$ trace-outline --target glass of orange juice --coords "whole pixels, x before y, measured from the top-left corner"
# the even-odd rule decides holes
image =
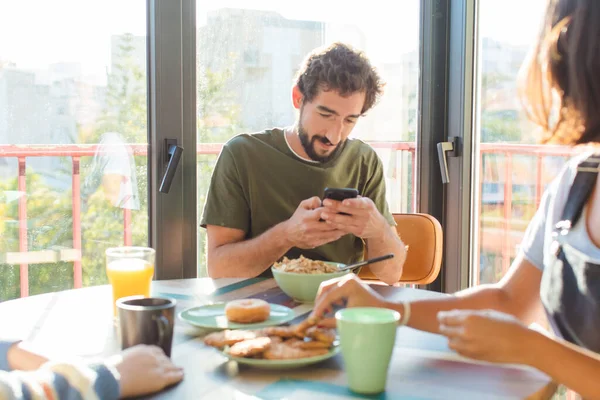
[[[106,270],[109,281],[112,287],[113,299],[113,312],[116,317],[117,312],[116,301],[123,297],[138,295],[149,297],[150,295],[151,282],[154,274],[155,256],[155,249],[144,247],[126,247],[107,248],[106,253]]]

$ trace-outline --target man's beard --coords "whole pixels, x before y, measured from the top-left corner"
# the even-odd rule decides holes
[[[323,156],[319,155],[315,150],[314,143],[318,140],[325,144],[332,144],[326,137],[318,135],[314,135],[309,141],[309,135],[303,128],[299,121],[297,128],[300,141],[306,153],[311,160],[323,163],[327,162],[334,158],[341,150],[343,146],[343,142],[340,142],[330,154]]]

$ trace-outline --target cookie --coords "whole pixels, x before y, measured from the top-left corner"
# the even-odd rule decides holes
[[[238,357],[253,357],[263,353],[267,350],[272,343],[272,340],[268,337],[260,337],[253,339],[245,340],[234,344],[228,351],[231,356]]]
[[[295,332],[292,326],[275,326],[273,327],[267,327],[260,330],[260,333],[266,336],[277,336],[283,338],[290,338],[295,336]]]
[[[311,327],[312,327],[318,323],[318,319],[313,317],[310,317],[297,324],[292,326],[294,332],[297,337],[301,338],[305,337],[306,333],[307,330]]]
[[[271,343],[281,343],[284,339],[280,336],[267,336],[271,339]]]
[[[327,343],[328,347],[332,345],[336,338],[336,334],[334,330],[325,328],[312,327],[306,330],[306,336],[320,342]]]
[[[204,339],[204,343],[209,346],[220,348],[233,345],[239,342],[246,340],[254,339],[262,335],[256,332],[244,330],[225,330],[218,332],[214,332],[208,335]]]
[[[325,342],[310,340],[311,341],[306,341],[298,339],[290,339],[284,343],[290,346],[296,348],[308,350],[313,349],[330,349],[330,344]]]
[[[278,360],[295,359],[299,359],[313,357],[326,354],[330,351],[327,349],[304,349],[296,348],[292,346],[286,344],[286,342],[282,342],[284,343],[273,344],[265,351],[263,355],[265,359]]]
[[[300,346],[298,344],[304,340],[299,338],[294,337],[286,340],[284,342],[286,345],[291,346],[296,348],[300,348]]]

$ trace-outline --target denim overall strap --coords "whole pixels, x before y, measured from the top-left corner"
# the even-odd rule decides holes
[[[600,155],[592,155],[578,165],[576,176],[569,192],[568,198],[562,214],[561,221],[556,224],[556,229],[560,231],[569,230],[576,224],[587,201],[595,185],[600,167]]]

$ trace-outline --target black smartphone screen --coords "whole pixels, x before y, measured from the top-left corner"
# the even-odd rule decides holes
[[[340,201],[350,198],[356,198],[359,194],[357,189],[351,188],[325,188],[323,199],[330,199]]]

